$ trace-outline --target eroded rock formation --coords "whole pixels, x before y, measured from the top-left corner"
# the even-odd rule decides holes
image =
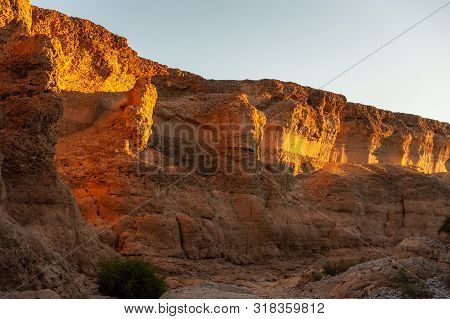
[[[55,58],[56,52],[49,37],[42,35],[32,35],[29,31],[31,20],[31,10],[28,1],[2,1],[0,12],[1,21],[0,44],[0,155],[3,159],[1,167],[0,214],[0,290],[24,290],[53,289],[63,294],[75,293],[84,293],[93,287],[86,275],[93,275],[99,259],[115,255],[109,248],[99,243],[94,232],[85,224],[69,191],[58,177],[53,160],[55,151],[56,137],[53,127],[62,114],[63,106],[55,91],[53,62]]]
[[[331,159],[333,146],[340,127],[340,115],[347,101],[343,96],[305,87],[292,83],[285,83],[274,80],[252,81],[209,81],[193,76],[188,82],[185,77],[175,76],[158,76],[153,79],[161,95],[155,113],[155,123],[160,133],[159,139],[172,139],[177,132],[169,127],[180,128],[183,123],[190,123],[196,132],[208,127],[213,137],[210,147],[216,149],[221,157],[231,156],[237,160],[247,159],[255,166],[257,161],[262,164],[274,166],[289,166],[295,174],[320,168]],[[195,141],[191,139],[190,143],[197,143],[201,148],[205,148],[201,143],[202,135]]]
[[[356,163],[360,164],[387,163],[404,166],[411,167],[421,172],[430,173],[447,172],[447,168],[450,152],[449,127],[448,123],[443,123],[407,114],[398,114],[359,104],[349,103],[343,113],[344,121],[336,142],[335,148],[342,162]]]
[[[58,54],[58,59],[56,60],[57,82],[58,87],[64,91],[89,92],[118,92],[131,90],[137,78],[149,76],[156,74],[168,74],[168,68],[158,63],[138,57],[135,51],[128,47],[127,40],[111,33],[104,28],[84,19],[72,18],[55,11],[32,7],[32,33],[37,34],[43,34],[51,37]]]
[[[54,11],[31,7],[27,1],[3,1],[0,13],[0,155],[3,159],[0,195],[0,246],[2,257],[0,267],[6,275],[0,276],[4,289],[12,291],[20,280],[26,283],[21,289],[60,289],[60,293],[86,289],[85,279],[100,258],[112,255],[80,218],[77,205],[86,221],[95,228],[100,239],[124,255],[148,258],[173,258],[181,260],[224,259],[236,264],[255,262],[266,257],[297,257],[342,248],[391,247],[411,235],[437,237],[438,226],[450,211],[449,154],[449,124],[346,102],[345,96],[275,80],[247,81],[212,81],[141,58],[127,45],[126,40],[89,21],[69,17]],[[22,275],[15,281],[9,279],[11,271]],[[70,189],[77,202],[59,180],[58,175]]]
[[[416,234],[435,236],[439,224],[449,210],[448,202],[449,190],[447,181],[399,166],[373,165],[330,164],[333,150],[333,141],[339,133],[330,129],[338,126],[345,99],[341,96],[274,81],[249,82],[206,81],[198,77],[186,78],[163,76],[152,78],[159,95],[154,114],[155,128],[150,148],[141,149],[140,157],[130,156],[104,142],[100,148],[91,141],[114,131],[103,124],[108,120],[99,120],[100,130],[86,129],[60,139],[57,160],[60,174],[73,191],[86,218],[102,231],[103,238],[123,254],[134,255],[187,257],[192,259],[225,257],[234,262],[247,262],[265,256],[280,256],[293,253],[320,251],[324,249],[370,245],[384,246],[394,243],[409,235]],[[283,161],[287,149],[280,146],[288,130],[293,130],[292,144],[297,152],[291,151],[293,161]],[[201,136],[203,130],[211,130],[213,151],[208,153]],[[292,169],[310,173],[295,176],[292,171],[274,168],[279,162],[293,165]],[[211,169],[200,164],[202,156],[210,156],[215,167]],[[316,126],[327,119],[329,130]],[[301,125],[302,121],[310,122],[308,129]],[[123,129],[115,140],[123,139]],[[291,124],[299,122],[298,131]],[[302,109],[306,110],[304,115],[297,115]],[[322,170],[310,175],[317,167]]]
[[[447,198],[450,191],[446,180],[400,167],[406,166],[428,173],[446,171],[445,163],[448,159],[448,124],[347,103],[344,96],[274,80],[250,81],[211,81],[192,74],[169,69],[137,57],[124,40],[89,22],[35,8],[33,30],[57,39],[68,61],[85,61],[69,67],[82,71],[69,72],[62,70],[56,82],[61,89],[65,113],[58,125],[60,140],[57,147],[57,164],[60,175],[72,190],[85,218],[98,229],[103,239],[122,253],[130,255],[175,256],[197,259],[226,257],[237,262],[252,260],[264,256],[277,256],[296,252],[366,245],[388,245],[412,234],[435,235],[435,229],[449,209]],[[136,79],[149,77],[156,88],[147,102],[140,97],[140,109],[128,108],[126,94]],[[82,84],[68,77],[81,72],[90,79]],[[134,152],[122,143],[129,143],[136,138]],[[98,62],[113,71],[103,72],[93,61]],[[133,118],[132,122],[123,120],[126,113]],[[149,136],[149,148],[143,145]]]

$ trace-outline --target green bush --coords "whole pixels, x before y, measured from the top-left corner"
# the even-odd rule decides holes
[[[439,229],[439,233],[443,232],[447,234],[450,234],[450,216],[447,216],[443,222],[440,228]]]
[[[158,299],[166,290],[165,280],[161,276],[157,274],[154,267],[147,262],[135,260],[113,260],[102,263],[100,269],[97,282],[99,287],[99,292],[106,295],[123,299]]]
[[[432,297],[432,293],[426,288],[424,283],[420,279],[416,279],[408,274],[405,270],[399,270],[397,274],[395,275],[394,279],[395,287],[400,289],[405,297],[415,299],[423,299]]]
[[[329,261],[325,263],[322,267],[322,272],[327,275],[334,276],[335,276],[346,271],[351,267],[355,265],[360,263],[360,261],[354,260],[348,260],[340,259],[342,260],[334,261]]]

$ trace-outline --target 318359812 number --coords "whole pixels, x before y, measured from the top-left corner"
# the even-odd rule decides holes
[[[265,303],[254,303],[254,313],[258,314],[261,313],[273,313],[271,314],[280,313],[285,313],[287,314],[292,313],[296,314],[301,313],[307,314],[308,313],[315,313],[320,314],[325,313],[324,310],[325,306],[324,303]]]

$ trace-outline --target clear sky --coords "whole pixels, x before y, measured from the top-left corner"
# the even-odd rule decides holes
[[[91,20],[128,39],[129,43],[141,56],[212,79],[252,79],[273,78],[318,88],[353,64],[409,27],[449,0],[343,0],[339,1],[311,0],[191,0],[187,1],[177,0],[32,0],[33,4]],[[398,112],[412,113],[450,123],[450,4],[443,9],[323,89],[346,95],[349,101],[363,103]]]

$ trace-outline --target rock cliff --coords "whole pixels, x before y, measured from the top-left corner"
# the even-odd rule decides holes
[[[450,150],[449,129],[449,124],[422,118],[414,115],[393,113],[365,105],[349,103],[343,113],[343,125],[337,137],[335,148],[343,162],[364,164],[385,163],[410,167],[425,173],[447,172],[450,164],[449,159]]]
[[[53,11],[33,8],[32,32],[46,34],[56,41],[66,67],[59,67],[56,81],[64,107],[64,117],[58,124],[57,166],[60,175],[73,192],[85,218],[98,229],[102,239],[124,254],[197,258],[225,257],[237,261],[304,251],[318,251],[329,248],[366,245],[387,245],[414,234],[435,236],[435,229],[449,209],[448,202],[449,189],[446,179],[417,173],[410,168],[426,173],[445,172],[449,154],[449,125],[411,115],[393,113],[362,105],[349,103],[344,96],[275,80],[249,81],[220,81],[206,80],[193,74],[171,69],[138,57],[126,44],[125,40],[88,21],[69,17]],[[137,93],[140,107],[132,108],[129,96],[142,91],[133,86],[137,78],[151,78],[152,83],[147,100]],[[145,134],[133,135],[136,129]]]
[[[126,40],[87,20],[72,18],[58,12],[32,7],[32,33],[49,35],[57,52],[55,80],[65,104],[64,115],[58,126],[63,133],[70,133],[77,129],[89,126],[108,105],[114,92],[125,92],[131,89],[138,78],[155,77],[160,78],[156,84],[158,90],[172,95],[160,103],[173,111],[189,93],[193,96],[208,95],[217,97],[218,93],[245,100],[250,112],[248,119],[240,119],[239,125],[253,123],[258,126],[254,143],[264,161],[289,164],[296,173],[301,172],[301,165],[306,170],[320,168],[325,162],[339,162],[359,164],[387,163],[411,167],[426,173],[443,172],[447,171],[450,148],[448,136],[449,125],[407,114],[397,114],[358,104],[346,103],[345,97],[288,83],[269,80],[253,83],[249,81],[206,81],[195,75],[166,67],[156,62],[141,58],[128,46]],[[198,122],[218,125],[217,121],[233,121],[237,119],[221,118],[218,114],[213,118],[204,118],[208,115],[215,116],[208,110],[194,110],[189,107],[190,116],[202,115]],[[164,112],[163,108],[156,108],[157,112]],[[215,101],[204,101],[204,104],[211,104]],[[227,103],[230,101],[217,101],[217,103]]]
[[[55,11],[32,7],[32,25],[31,29],[34,34],[43,34],[51,37],[58,54],[58,59],[56,60],[57,86],[63,91],[91,92],[114,92],[127,91],[133,87],[137,78],[159,74],[168,74],[168,68],[158,63],[138,57],[135,51],[129,48],[126,39],[113,34],[102,27],[84,19],[72,18]]]
[[[91,142],[115,130],[103,125],[109,117],[125,111],[112,105],[105,114],[93,127],[61,138],[56,149],[59,173],[73,191],[83,213],[90,223],[96,225],[105,240],[124,255],[187,257],[193,259],[224,257],[236,263],[249,262],[262,257],[317,252],[326,249],[371,245],[380,246],[391,245],[410,235],[436,235],[436,229],[449,210],[449,185],[445,178],[423,174],[400,165],[372,164],[350,164],[337,155],[337,140],[342,139],[341,120],[348,105],[343,96],[277,81],[209,81],[193,76],[162,76],[151,79],[159,95],[153,114],[153,131],[148,148],[130,157],[123,148],[111,147],[107,141],[101,149]],[[119,95],[108,102],[114,105],[123,104],[124,95]],[[368,160],[368,144],[360,144],[362,157],[365,151]],[[428,121],[437,125],[445,128],[446,124]]]

